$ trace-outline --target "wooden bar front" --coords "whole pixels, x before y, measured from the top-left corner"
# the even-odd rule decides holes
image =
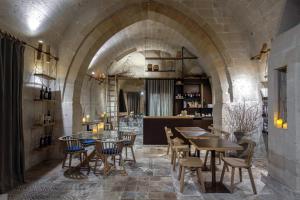
[[[148,145],[166,145],[167,143],[167,139],[165,135],[164,128],[166,126],[172,129],[172,131],[175,135],[175,137],[179,137],[182,138],[182,137],[175,129],[175,127],[181,127],[179,126],[186,127],[199,127],[208,130],[208,126],[212,124],[214,119],[210,118],[201,118],[185,117],[173,116],[159,117],[155,117],[145,116],[143,122],[143,144]]]

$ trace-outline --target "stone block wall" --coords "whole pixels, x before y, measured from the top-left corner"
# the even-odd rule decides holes
[[[268,102],[269,106],[269,161],[269,174],[271,177],[292,190],[300,194],[300,24],[277,37],[272,44],[272,49],[269,64],[269,98]],[[277,79],[278,74],[276,69],[287,65],[287,115],[288,129],[276,128],[273,122],[277,112],[278,112],[278,83]]]

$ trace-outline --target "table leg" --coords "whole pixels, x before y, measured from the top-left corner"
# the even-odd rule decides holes
[[[206,192],[209,193],[230,193],[230,191],[221,183],[216,181],[216,164],[215,162],[216,154],[215,150],[212,150],[211,153],[211,168],[212,178],[211,182],[206,182],[205,184]]]
[[[215,150],[212,150],[211,153],[211,165],[212,179],[212,186],[215,187],[216,185],[216,172],[215,157]]]

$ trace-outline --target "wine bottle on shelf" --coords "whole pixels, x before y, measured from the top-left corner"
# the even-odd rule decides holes
[[[42,136],[40,138],[39,148],[42,148],[44,144],[44,140]]]
[[[44,90],[43,85],[40,91],[40,100],[42,100],[44,96]]]
[[[47,123],[51,123],[52,121],[51,117],[50,110],[48,110],[47,115]]]
[[[52,137],[50,133],[47,138],[48,144],[49,145],[53,144],[52,143]]]
[[[44,92],[44,99],[48,99],[48,91],[47,86]]]
[[[48,145],[48,139],[47,135],[43,137],[44,143],[43,147],[44,145],[44,147]]]
[[[49,86],[48,95],[48,100],[51,100],[52,96],[51,88]]]

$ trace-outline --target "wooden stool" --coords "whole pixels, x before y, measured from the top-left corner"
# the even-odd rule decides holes
[[[202,191],[205,192],[205,188],[204,179],[202,175],[202,171],[201,168],[203,167],[203,163],[201,159],[196,157],[187,157],[189,158],[184,158],[179,161],[179,165],[180,167],[179,169],[178,180],[180,180],[180,192],[182,193],[183,191],[184,183],[185,169],[188,168],[195,168],[197,173],[198,180],[201,186]]]

